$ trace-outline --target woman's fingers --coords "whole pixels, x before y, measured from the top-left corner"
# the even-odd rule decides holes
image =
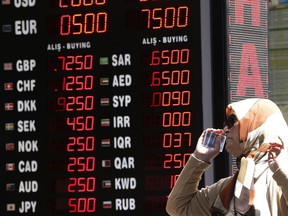
[[[284,143],[280,136],[278,136],[278,138],[281,142],[282,146],[283,149],[284,147]]]

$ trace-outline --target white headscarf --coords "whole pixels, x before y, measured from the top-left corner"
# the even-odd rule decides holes
[[[229,104],[226,109],[226,113],[227,117],[234,113],[239,121],[239,125],[240,141],[243,148],[243,154],[248,154],[252,149],[257,149],[263,144],[268,144],[274,142],[281,143],[278,137],[281,137],[284,143],[288,143],[288,129],[287,124],[279,108],[275,103],[268,99],[252,98]]]
[[[254,183],[255,173],[261,178],[262,171],[269,168],[268,167],[267,151],[270,146],[270,143],[280,143],[288,144],[288,129],[287,124],[279,108],[275,103],[268,99],[252,98],[229,104],[226,108],[226,115],[227,119],[232,113],[237,117],[239,124],[239,128],[240,144],[243,150],[241,157],[241,164],[239,172],[233,179],[221,192],[212,209],[223,213],[229,209],[231,199],[234,199],[235,205],[235,211],[239,212],[246,215],[255,215],[254,202]],[[270,206],[278,200],[273,200],[278,196],[269,195],[270,200],[266,203]],[[265,172],[271,175],[267,177],[272,180],[272,172]],[[262,198],[267,202],[267,196]],[[257,170],[261,170],[261,172],[256,172]],[[267,185],[262,185],[266,188],[267,188]],[[273,193],[273,190],[267,189]],[[287,150],[287,146],[283,147]]]

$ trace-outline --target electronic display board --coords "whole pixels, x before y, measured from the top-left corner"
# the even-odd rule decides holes
[[[226,0],[226,29],[226,47],[227,57],[226,55],[227,69],[228,103],[234,102],[252,97],[263,98],[269,98],[269,61],[268,38],[268,8],[269,1],[265,0]],[[231,157],[231,174],[238,170],[237,166],[236,157]]]
[[[165,208],[167,196],[191,153],[203,128],[202,115],[201,40],[200,17],[200,0],[24,0],[1,0],[0,7],[1,41],[0,107],[1,116],[0,121],[1,136],[0,141],[0,184],[1,190],[0,215],[39,215],[43,216],[94,215],[108,216],[115,215],[158,215],[167,215]]]
[[[251,1],[247,0],[226,0],[226,35],[227,41],[226,48],[227,52],[228,88],[229,88],[228,95],[228,101],[233,102],[252,97],[268,98],[269,94],[268,83],[269,78],[268,75],[268,65],[269,61],[268,56],[268,8],[269,1],[265,0],[255,0]]]

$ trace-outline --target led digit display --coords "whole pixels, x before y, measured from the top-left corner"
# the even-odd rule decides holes
[[[59,0],[59,7],[61,8],[76,7],[80,7],[84,6],[88,7],[91,6],[104,5],[106,2],[106,0],[82,0],[84,1],[80,0]]]
[[[144,167],[149,170],[154,170],[169,169],[173,169],[173,170],[177,169],[181,170],[185,165],[191,153],[183,153],[185,154],[179,153],[175,153],[171,154],[161,154],[147,155],[145,158],[145,163]]]
[[[178,91],[174,91],[172,92],[153,92],[152,97],[151,103],[151,107],[156,107],[161,106],[163,107],[168,106],[183,106],[190,105],[190,91],[181,91],[183,92]]]
[[[86,56],[81,55],[77,55],[75,56],[58,56],[57,59],[62,68],[59,68],[63,71],[82,70],[91,70],[93,66],[93,55],[84,55]],[[55,68],[55,72],[57,69],[58,68]]]
[[[6,199],[1,203],[0,214],[5,215],[32,214],[44,216],[79,215],[167,216],[165,209],[166,200],[178,177],[193,151],[203,125],[202,100],[202,68],[200,16],[200,0],[87,0],[11,1],[3,0],[0,6],[0,17],[2,21],[1,44],[13,43],[13,54],[7,53],[1,62],[4,68],[1,74],[2,89],[0,102],[5,104],[5,114],[0,122],[5,124],[2,143],[13,150],[1,150],[0,164],[7,169],[0,179],[1,188],[11,188],[11,190],[0,189]]]
[[[69,142],[67,144],[67,152],[75,152],[90,151],[94,151],[95,149],[95,137],[93,136],[89,136],[85,137],[81,136],[82,137],[70,137],[68,138]]]
[[[160,8],[146,9],[142,9],[141,11],[144,15],[146,17],[146,21],[147,23],[146,28],[148,29],[177,28],[184,28],[188,26],[188,19],[189,9],[186,5],[181,7],[174,7]]]
[[[63,36],[87,34],[94,34],[105,33],[107,30],[107,13],[101,12],[97,13],[89,13],[81,14],[63,15],[59,18],[60,20],[60,30],[59,34]]]
[[[162,144],[163,148],[176,148],[185,147],[184,143],[186,142],[188,146],[189,146],[193,145],[191,143],[192,139],[191,141],[192,136],[191,132],[187,132],[181,133],[177,132],[179,133],[167,133],[163,134],[163,139]]]
[[[93,90],[94,82],[94,76],[92,75],[81,75],[77,76],[56,76],[49,78],[49,90],[53,92],[57,92],[74,91],[89,91]]]
[[[182,70],[164,71],[160,72],[158,71],[152,72],[151,77],[150,86],[163,86],[176,85],[174,86],[183,85],[187,85],[190,83],[190,79],[191,75],[190,74],[190,70],[185,69],[187,70]]]
[[[68,200],[69,210],[70,213],[91,213],[96,212],[96,200],[95,198],[91,198],[82,197],[78,198],[71,198]]]
[[[91,131],[95,129],[94,126],[94,116],[78,116],[74,117],[75,116],[71,117],[67,117],[66,119],[66,123],[69,128],[73,131]]]
[[[75,111],[86,111],[93,110],[94,108],[94,96],[92,95],[88,96],[68,96],[67,98],[65,97],[58,97],[57,100],[57,108],[55,108],[55,111],[66,111],[70,112]]]
[[[69,160],[67,168],[68,173],[69,172],[91,172],[95,171],[95,157],[86,157],[88,158],[82,157],[70,157]]]
[[[76,178],[69,178],[69,182],[72,182],[68,184],[68,192],[74,193],[77,192],[95,192],[96,186],[96,178],[94,177],[89,177],[87,178],[83,177],[80,177]]]
[[[155,50],[151,52],[151,57],[150,66],[169,65],[181,64],[185,64],[189,63],[190,51],[190,49],[180,49],[182,50],[176,49],[172,49],[174,50]]]

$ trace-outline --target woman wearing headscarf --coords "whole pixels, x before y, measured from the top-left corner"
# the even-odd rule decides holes
[[[204,136],[207,130],[204,130],[198,140],[197,146],[179,176],[168,198],[166,210],[170,216],[206,216],[213,215],[238,216],[242,215],[261,216],[288,216],[288,155],[287,151],[288,139],[288,128],[284,118],[277,105],[268,99],[252,98],[229,104],[226,108],[226,123],[223,130],[217,129],[211,129],[218,133],[225,133],[226,137],[226,143],[225,148],[228,153],[237,158],[239,165],[239,170],[231,176],[221,179],[213,184],[200,189],[198,187],[202,175],[209,167],[213,159],[219,154],[220,144],[220,140],[218,137],[214,148],[208,148],[203,145]]]

